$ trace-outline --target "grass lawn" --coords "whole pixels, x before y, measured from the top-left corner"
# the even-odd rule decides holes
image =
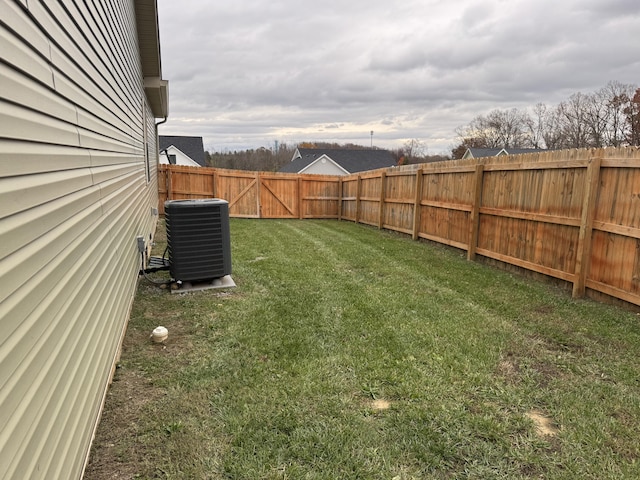
[[[173,295],[141,279],[124,345],[123,355],[112,385],[85,478],[239,479],[492,479],[496,478],[593,479],[640,478],[640,318],[635,313],[587,300],[573,300],[566,291],[466,260],[461,252],[348,222],[231,219],[233,274],[237,289]],[[170,329],[166,345],[152,344],[148,335],[158,324]],[[158,251],[162,252],[164,231],[157,232]]]

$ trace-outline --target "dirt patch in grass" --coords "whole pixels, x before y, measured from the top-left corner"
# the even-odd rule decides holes
[[[557,363],[564,356],[572,354],[561,350],[540,337],[533,335],[528,335],[520,341],[514,341],[509,345],[509,349],[500,359],[495,368],[495,375],[511,385],[518,385],[523,377],[534,371],[539,388],[545,388],[554,381],[567,376],[567,372],[563,371]]]
[[[391,404],[388,400],[382,399],[376,399],[371,402],[372,409],[377,410],[386,410],[390,408]]]
[[[520,369],[519,362],[514,353],[508,352],[499,362],[496,370],[496,374],[500,377],[504,378],[508,383],[513,384],[517,383],[519,379]]]
[[[559,429],[553,420],[547,416],[539,410],[534,409],[524,414],[533,421],[537,434],[542,437],[554,437],[559,433]]]
[[[135,439],[138,433],[138,424],[146,405],[157,400],[164,395],[164,391],[155,387],[147,380],[134,371],[120,368],[117,371],[107,397],[103,418],[107,420],[101,424],[100,433],[93,442],[91,456],[84,475],[84,479],[100,480],[127,479],[134,478],[137,473],[137,467],[143,460],[144,448],[138,448],[134,442],[129,441],[123,442],[123,439]]]
[[[549,305],[538,305],[532,309],[532,312],[537,314],[546,315],[552,314],[555,310],[553,306]]]
[[[144,344],[149,344],[144,346],[149,350],[148,354],[153,356],[153,352],[171,357],[174,361],[186,356],[193,350],[193,344],[189,335],[184,333],[184,328],[180,323],[172,322],[169,327],[165,326],[169,333],[168,337],[164,342],[156,343],[144,333],[139,341]]]

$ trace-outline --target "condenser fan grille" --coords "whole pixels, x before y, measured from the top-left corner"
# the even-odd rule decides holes
[[[200,281],[223,277],[231,274],[231,260],[228,204],[225,200],[217,199],[205,199],[203,200],[174,200],[165,202],[165,214],[170,270],[171,276],[175,279],[181,281]]]

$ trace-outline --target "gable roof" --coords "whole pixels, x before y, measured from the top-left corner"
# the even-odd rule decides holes
[[[503,155],[514,155],[519,154],[532,153],[544,151],[544,149],[526,148],[468,148],[462,158],[464,159],[473,158],[489,157]]]
[[[298,148],[294,154],[292,161],[281,168],[279,172],[296,173],[300,172],[324,156],[326,157],[348,173],[354,173],[369,170],[391,167],[396,165],[396,161],[390,152],[386,150],[372,149],[355,150],[349,149],[324,149]]]
[[[173,145],[169,145],[167,148],[161,151],[159,156],[160,160],[160,163],[165,163],[171,164],[171,156],[176,157],[174,165],[181,165],[199,167],[203,167],[194,160],[179,149]],[[174,154],[177,152],[179,156]]]
[[[173,146],[189,157],[201,166],[206,166],[206,162],[202,137],[184,136],[159,136],[159,147],[160,151],[166,150],[168,147]]]

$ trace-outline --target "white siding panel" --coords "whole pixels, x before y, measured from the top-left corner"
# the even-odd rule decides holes
[[[119,20],[108,25],[115,36],[119,36],[123,39],[122,46],[122,53],[125,57],[132,56],[138,47],[139,41],[134,33],[137,30],[134,12],[130,4],[128,5],[121,2],[110,2],[104,7],[113,11],[113,17]],[[135,81],[139,72],[127,67],[128,76]]]
[[[100,119],[112,127],[128,134],[132,134],[131,130],[135,128],[135,121],[119,110],[115,103],[105,96],[100,103],[87,92],[80,88],[77,82],[71,80],[67,77],[56,71],[54,71],[56,91],[63,97],[67,99],[78,107],[79,122],[83,122],[82,116],[91,116]]]
[[[88,189],[72,193],[65,196],[0,220],[0,258],[2,259],[53,229],[70,218],[81,213],[100,201],[100,187],[95,186]]]
[[[98,85],[105,93],[106,97],[117,100],[116,105],[126,106],[131,112],[133,100],[122,93],[114,79],[109,68],[106,68],[101,58],[105,51],[98,42],[91,43],[87,38],[92,36],[91,31],[84,23],[73,2],[66,2],[73,15],[73,20],[68,16],[61,2],[47,2],[46,5],[38,3],[30,6],[30,11],[45,28],[52,41],[52,61],[54,65],[61,65],[66,64],[64,71],[69,73],[69,64],[73,62],[76,72],[82,72],[71,77],[77,80],[81,78],[87,79],[82,86],[88,88]],[[95,95],[99,100],[101,95]],[[85,32],[81,29],[85,25]],[[121,63],[127,59],[120,59]]]
[[[79,137],[78,132],[75,126],[47,115],[0,100],[0,130],[3,135],[15,139],[36,142],[44,142],[62,145],[79,146]]]
[[[140,164],[144,161],[142,157],[143,153],[142,148],[136,150],[135,155],[121,153],[119,152],[95,151],[91,151],[91,166],[104,166],[127,163],[131,163],[133,161]],[[142,147],[142,142],[139,142],[140,147]]]
[[[83,134],[83,130],[87,130],[115,140],[122,144],[129,145],[133,143],[140,143],[141,139],[136,139],[129,133],[127,133],[128,128],[123,124],[119,123],[116,118],[110,119],[119,125],[114,125],[105,120],[105,117],[101,117],[83,110],[78,110],[78,126],[81,127],[81,144],[85,147],[89,145],[82,140]]]
[[[50,172],[53,167],[58,170],[66,170],[90,167],[92,164],[90,152],[79,148],[47,144],[37,144],[21,141],[3,140],[0,152],[0,179],[8,177]]]
[[[107,79],[112,79],[117,83],[134,87],[130,89],[123,89],[123,93],[127,96],[127,103],[135,110],[138,104],[139,95],[137,88],[140,84],[140,72],[134,69],[123,60],[133,55],[136,49],[137,42],[130,34],[135,31],[135,24],[126,25],[119,11],[114,11],[111,7],[111,2],[106,4],[93,2],[85,6],[81,6],[82,16],[85,21],[80,28],[88,38],[94,38],[99,46],[98,55],[104,64],[97,68],[103,70]],[[125,34],[122,29],[129,25],[129,35]],[[121,41],[114,42],[115,37]],[[66,4],[73,0],[66,0]]]
[[[7,22],[18,33],[15,35],[0,24],[0,50],[3,60],[16,68],[37,79],[46,85],[53,86],[53,81],[51,69],[47,61],[50,55],[49,44],[44,34],[37,29],[28,19],[24,13],[18,6],[4,2],[2,6],[2,19]]]
[[[103,150],[119,152],[127,152],[133,155],[136,151],[135,146],[131,144],[131,139],[118,139],[108,136],[108,134],[116,134],[112,129],[105,129],[105,133],[99,133],[81,128],[78,129],[80,141],[80,145],[85,148],[95,150]]]
[[[75,30],[72,19],[66,15],[62,14],[59,2],[50,2],[34,1],[28,6],[30,15],[35,19],[35,23],[41,28],[52,41],[59,45],[62,49],[71,51],[71,37],[65,32],[70,32],[71,36]]]
[[[123,181],[131,181],[131,176],[134,176],[133,180],[138,182],[143,175],[144,175],[141,162],[133,163],[119,164],[93,168],[92,171],[94,181],[101,184],[102,196],[104,197],[113,190],[107,188],[107,185],[114,182],[120,183]]]
[[[136,236],[151,237],[157,220],[150,208],[157,205],[157,153],[155,120],[145,102],[133,0],[41,1],[7,0],[0,4],[4,26],[0,26],[0,249],[0,322],[4,330],[0,338],[0,479],[79,479],[128,317],[140,265]],[[148,180],[145,152],[151,152]]]
[[[8,425],[19,420],[15,416],[22,409],[28,408],[30,397],[26,393],[31,389],[40,389],[38,382],[26,382],[22,381],[27,371],[36,368],[33,372],[38,374],[52,358],[48,354],[50,349],[60,342],[60,335],[65,336],[65,328],[57,328],[59,320],[57,316],[69,302],[84,301],[84,297],[76,298],[67,294],[63,289],[74,289],[75,282],[80,282],[84,275],[78,275],[77,268],[86,268],[82,261],[84,256],[93,252],[91,245],[96,243],[100,235],[98,229],[86,230],[72,241],[53,259],[39,270],[26,282],[20,285],[15,294],[22,302],[29,299],[30,305],[17,304],[11,301],[6,303],[15,318],[7,318],[6,333],[2,343],[2,369],[0,373],[0,419],[3,425]],[[96,211],[87,213],[87,217],[96,217]],[[41,399],[33,398],[37,402]]]
[[[97,262],[93,245],[104,245],[104,238],[109,234],[95,229],[70,245],[70,250],[83,252],[78,256],[64,257],[56,267],[48,269],[52,273],[63,267],[67,273],[58,280],[65,289],[55,288],[30,317],[37,319],[28,333],[22,336],[22,342],[14,347],[17,352],[28,350],[30,354],[21,361],[9,380],[14,391],[22,393],[22,401],[9,398],[5,403],[0,397],[0,408],[11,443],[15,445],[15,452],[6,451],[9,457],[4,459],[0,456],[0,465],[6,460],[9,465],[13,465],[22,473],[27,466],[42,468],[42,462],[54,447],[51,436],[60,431],[60,426],[52,431],[52,422],[61,421],[63,425],[74,420],[74,411],[63,411],[68,408],[66,391],[85,388],[72,375],[77,364],[84,360],[79,354],[85,345],[97,346],[90,335],[86,334],[87,325],[96,324],[102,312],[96,311],[97,317],[86,316],[85,308],[96,306],[96,290],[99,286],[93,277]],[[34,382],[25,385],[21,380],[25,375],[31,377],[31,368],[35,374]],[[37,444],[50,445],[49,452],[38,451]],[[51,476],[41,469],[44,478],[70,478],[66,476],[56,477]],[[5,410],[10,417],[4,419]],[[20,478],[35,478],[29,475]],[[79,350],[79,342],[84,342]],[[81,407],[76,413],[83,412]],[[45,279],[42,283],[51,283]],[[39,459],[34,465],[33,459]],[[5,455],[4,448],[0,455]]]
[[[125,108],[117,103],[119,99],[108,96],[102,88],[110,88],[103,79],[90,77],[56,47],[52,47],[52,58],[56,66],[53,70],[56,91],[69,100],[75,102],[87,111],[93,112],[96,104],[102,106],[109,112],[110,116],[114,115],[122,121],[128,128],[132,128],[136,122],[136,118]]]
[[[70,192],[78,191],[88,187],[92,186],[91,169],[79,169],[70,171],[57,171],[43,174],[32,177],[18,177],[0,178],[0,219],[7,216],[53,201],[66,195]]]
[[[80,236],[89,228],[90,224],[96,221],[101,212],[92,206],[49,232],[25,245],[22,249],[0,260],[0,301],[5,299],[30,278],[33,274],[47,265],[56,261],[56,258],[64,252],[70,240]],[[7,333],[11,332],[10,327],[15,320],[8,319],[3,326],[7,328]]]
[[[55,118],[71,124],[77,123],[77,115],[75,106],[65,101],[60,97],[52,94],[50,89],[35,81],[25,77],[14,70],[5,65],[0,62],[0,85],[2,85],[2,89],[0,89],[0,98],[15,103],[19,104],[30,109],[42,111]]]

